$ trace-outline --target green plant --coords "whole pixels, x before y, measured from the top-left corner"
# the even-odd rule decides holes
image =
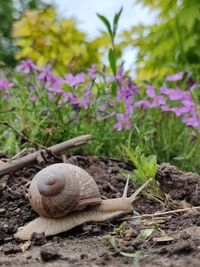
[[[102,22],[103,22],[107,29],[107,31],[110,37],[111,41],[111,47],[108,52],[108,58],[110,65],[110,67],[114,75],[116,75],[117,71],[117,53],[115,45],[115,39],[118,27],[119,19],[122,13],[123,9],[122,7],[121,7],[118,13],[115,14],[112,25],[111,24],[108,19],[104,16],[97,13],[97,15]]]
[[[77,29],[76,21],[69,19],[59,18],[57,13],[51,5],[43,9],[34,11],[26,11],[20,19],[13,24],[13,36],[15,39],[16,43],[20,48],[16,54],[16,59],[30,58],[40,66],[47,64],[51,64],[55,72],[62,74],[67,71],[76,72],[85,69],[94,63],[98,64],[99,58],[98,47],[93,42],[89,42],[85,34]]]
[[[138,146],[144,149],[144,153],[150,155],[156,155],[158,163],[169,162],[178,166],[184,170],[199,171],[198,156],[200,152],[200,138],[199,129],[200,125],[199,106],[199,87],[191,73],[182,72],[168,76],[163,81],[157,81],[153,86],[150,82],[136,83],[124,69],[123,64],[119,67],[119,57],[116,55],[118,62],[111,60],[109,69],[104,66],[101,70],[97,65],[76,74],[70,73],[65,73],[58,75],[59,70],[55,71],[55,65],[50,65],[39,67],[29,60],[22,61],[17,68],[17,72],[8,73],[12,83],[0,77],[0,92],[2,100],[0,104],[0,120],[7,123],[1,124],[0,133],[2,137],[0,148],[9,154],[13,154],[30,145],[18,132],[23,133],[30,139],[43,145],[48,146],[75,136],[87,133],[91,133],[95,140],[88,144],[86,152],[97,155],[112,156],[122,159],[127,159],[127,153],[120,148],[119,143],[129,148]],[[116,34],[118,23],[122,10],[115,15],[113,25],[109,24],[110,47],[118,55],[116,47]]]
[[[136,151],[132,151],[131,149],[124,147],[129,159],[131,160],[134,165],[135,169],[134,172],[127,172],[122,171],[125,175],[129,177],[133,182],[140,186],[144,183],[150,179],[151,179],[151,181],[149,185],[147,190],[144,190],[145,194],[150,198],[160,201],[163,200],[163,195],[159,187],[159,185],[155,178],[156,177],[157,169],[157,159],[155,155],[151,155],[146,157],[142,152],[142,150],[138,145],[135,150]]]
[[[38,8],[43,7],[46,5],[40,0],[9,0],[7,1],[1,1],[0,10],[0,16],[1,20],[0,27],[0,66],[11,67],[15,66],[16,62],[14,56],[17,50],[16,44],[15,43],[12,37],[12,25],[16,19],[20,17],[21,13],[28,9],[40,9]]]
[[[130,46],[130,44],[138,48],[137,61],[137,78],[140,80],[148,80],[152,79],[156,80],[161,79],[168,74],[176,72],[180,70],[188,71],[192,71],[200,81],[200,74],[199,76],[200,67],[199,63],[200,55],[199,41],[200,41],[199,29],[200,25],[200,4],[199,0],[185,0],[181,1],[175,0],[174,1],[170,0],[139,0],[136,2],[142,4],[158,15],[153,25],[142,25],[134,26],[129,30],[124,32],[122,37],[125,44]]]

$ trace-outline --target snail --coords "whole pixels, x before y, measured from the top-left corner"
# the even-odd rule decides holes
[[[138,195],[149,182],[149,180],[138,189],[129,197],[127,197],[128,183],[128,178],[125,186],[123,196],[118,198],[102,200],[98,187],[91,175],[81,168],[71,164],[63,163],[57,163],[47,167],[38,172],[33,178],[29,187],[28,196],[31,206],[40,216],[26,225],[18,229],[14,236],[16,239],[25,240],[29,240],[34,232],[39,233],[44,232],[45,236],[51,236],[71,229],[86,222],[100,222],[120,216],[133,210],[132,204]]]

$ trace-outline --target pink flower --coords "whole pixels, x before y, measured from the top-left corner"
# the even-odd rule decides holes
[[[44,67],[43,71],[38,75],[37,80],[39,81],[43,80],[44,81],[48,81],[48,80],[51,76],[52,74],[51,69],[51,65],[46,65],[48,66]]]
[[[64,83],[64,79],[61,78],[54,75],[51,70],[51,66],[49,65],[45,67],[42,72],[38,75],[37,80],[39,81],[43,81],[45,85],[45,88],[49,91],[60,94],[61,93],[63,93],[63,89],[62,91],[61,87]]]
[[[166,79],[168,81],[177,81],[182,80],[184,76],[184,72],[182,71],[178,73],[175,73],[177,74],[167,76]]]
[[[85,77],[83,73],[80,73],[76,75],[74,75],[70,73],[69,73],[65,75],[65,83],[71,86],[75,86],[81,83],[85,82]]]
[[[73,94],[70,92],[65,92],[63,95],[63,99],[61,100],[62,104],[67,103],[65,102],[70,101],[73,106],[84,107],[82,108],[87,109],[90,102],[91,102],[90,95],[91,97],[91,92],[89,91],[90,92],[85,92],[83,97],[79,99],[77,98],[75,94]]]
[[[167,95],[169,99],[170,100],[174,101],[181,100],[188,100],[192,101],[191,95],[190,92],[187,92],[182,90],[178,88],[174,89],[170,89],[166,87],[161,87],[160,90],[161,93]]]
[[[196,115],[195,115],[191,117],[186,117],[182,119],[184,120],[182,120],[187,126],[196,127],[200,127],[200,118]]]
[[[38,67],[30,60],[23,60],[20,65],[17,66],[16,70],[25,74],[29,74],[31,72],[35,70],[36,72],[38,69]]]
[[[152,107],[153,108],[161,106],[166,104],[166,101],[164,97],[162,96],[155,96],[152,103],[151,103],[149,107]]]
[[[119,84],[122,84],[124,80],[125,74],[123,66],[121,66],[118,72],[117,72],[115,77]]]
[[[93,64],[91,68],[88,69],[88,76],[90,79],[94,79],[96,75],[97,71],[97,65],[95,64]]]
[[[0,79],[0,90],[7,90],[14,85],[12,84],[14,83],[12,83],[6,79]]]
[[[151,102],[150,102],[146,99],[144,99],[136,102],[136,106],[137,106],[141,108],[146,108],[151,106]]]
[[[136,103],[137,105],[138,106],[142,108],[146,108],[147,107],[152,108],[161,107],[166,104],[166,101],[164,97],[160,95],[157,95],[155,90],[152,85],[147,85],[146,92],[147,92],[147,96],[148,96],[153,99],[153,102],[150,101],[146,99],[141,100]]]
[[[181,116],[183,114],[191,112],[191,108],[186,106],[182,106],[180,107],[176,107],[170,108],[170,112],[171,110],[174,114],[175,113],[176,116]]]
[[[33,103],[34,102],[38,100],[38,97],[35,95],[34,95],[30,97],[30,99]]]
[[[120,113],[116,114],[117,122],[113,127],[117,129],[119,131],[121,131],[123,129],[130,129],[132,125],[131,126],[130,118],[127,114],[123,114]]]
[[[154,88],[152,87],[154,86],[148,85],[147,84],[147,88],[146,91],[148,96],[152,98],[156,97],[156,93]]]

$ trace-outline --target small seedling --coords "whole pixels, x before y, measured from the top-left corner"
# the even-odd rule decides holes
[[[144,194],[145,194],[150,198],[158,201],[162,201],[164,196],[159,187],[159,185],[155,178],[156,177],[157,169],[157,159],[155,155],[145,156],[142,152],[142,150],[138,145],[135,150],[136,151],[132,151],[131,149],[124,147],[125,151],[130,159],[134,165],[136,169],[135,168],[134,172],[129,172],[124,170],[120,171],[127,177],[135,184],[139,185],[140,186],[150,179],[152,180],[149,185],[148,189],[144,190]]]
[[[119,227],[115,228],[112,233],[112,235],[121,237],[122,235],[123,237],[123,233],[127,230],[127,227],[126,222],[122,222],[124,223],[121,223]]]

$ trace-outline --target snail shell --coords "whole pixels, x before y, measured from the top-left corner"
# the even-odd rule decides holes
[[[92,177],[84,170],[78,167],[71,164],[61,163],[57,163],[49,166],[43,169],[35,175],[30,185],[28,195],[30,203],[32,207],[40,216],[47,217],[62,217],[71,212],[71,211],[80,210],[84,209],[87,206],[99,204],[102,202],[99,190],[96,183]]]

